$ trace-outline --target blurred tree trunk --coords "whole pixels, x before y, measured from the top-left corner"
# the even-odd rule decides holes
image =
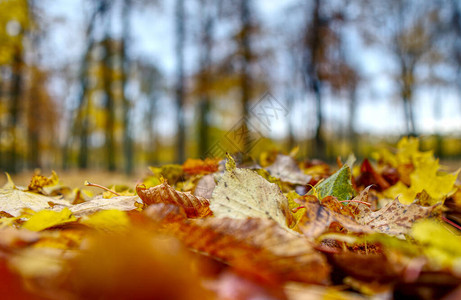
[[[46,89],[45,85],[44,74],[41,74],[38,68],[38,63],[40,59],[39,48],[40,50],[40,35],[37,29],[29,34],[31,38],[30,39],[31,45],[34,50],[31,58],[33,67],[30,68],[29,91],[28,96],[26,99],[28,103],[27,108],[27,148],[28,168],[41,168],[40,158],[41,156],[40,137],[40,128],[42,124],[40,124],[40,109],[39,105],[41,105],[40,96],[42,96],[42,89]],[[28,15],[30,20],[36,20],[36,8],[34,0],[28,0],[29,9],[29,13]]]
[[[104,57],[102,63],[102,69],[103,85],[105,96],[105,114],[106,118],[105,127],[105,140],[107,170],[111,171],[115,171],[116,167],[115,158],[115,111],[115,106],[114,99],[112,95],[113,72],[112,59],[112,41],[108,33],[103,43],[104,49]]]
[[[63,150],[63,169],[67,168],[69,160],[69,151],[71,151],[72,143],[74,136],[79,142],[78,161],[77,163],[79,168],[84,169],[88,167],[89,149],[89,115],[91,104],[90,98],[88,94],[88,88],[89,82],[88,73],[91,61],[91,53],[95,44],[94,30],[96,23],[98,17],[106,14],[109,4],[107,0],[99,0],[96,5],[89,20],[86,31],[86,46],[80,66],[79,73],[80,92],[78,98],[78,103],[71,126],[71,133]]]
[[[205,0],[200,0],[201,8],[201,22],[200,55],[200,84],[199,89],[200,93],[199,112],[199,156],[204,155],[210,146],[209,135],[210,102],[211,76],[211,63],[213,40],[213,34],[215,19],[215,11],[214,6],[217,4],[213,1]]]
[[[350,141],[352,153],[358,154],[360,149],[358,149],[358,136],[354,126],[356,118],[357,118],[357,88],[355,84],[349,87],[349,112],[348,129],[348,133]]]
[[[245,129],[242,132],[243,152],[248,153],[250,149],[251,145],[250,137],[248,133],[249,105],[251,98],[252,83],[251,66],[253,54],[251,45],[252,25],[251,6],[253,1],[249,0],[240,0],[239,15],[240,20],[239,45],[239,52],[241,56],[240,77],[241,102]]]
[[[130,101],[127,96],[128,79],[130,68],[130,61],[128,57],[127,52],[129,42],[131,25],[130,22],[130,17],[132,6],[132,0],[124,0],[123,4],[124,4],[122,15],[123,32],[122,35],[121,60],[122,64],[122,90],[123,112],[123,145],[125,161],[125,173],[130,174],[133,172],[134,164],[134,150],[131,123],[131,112],[132,106]]]
[[[31,83],[32,85],[29,93],[28,102],[29,106],[27,112],[28,116],[27,117],[28,123],[27,127],[28,147],[27,149],[29,166],[31,168],[41,168],[40,159],[40,147],[39,143],[40,139],[40,130],[38,122],[40,118],[40,111],[39,107],[33,107],[40,104],[37,100],[37,95],[41,92],[37,89],[45,87],[39,87],[38,82],[43,83],[37,71],[33,69],[31,76]]]
[[[321,57],[325,53],[321,53],[323,49],[322,33],[321,31],[323,24],[321,24],[320,9],[320,0],[315,0],[313,9],[311,13],[312,19],[306,30],[305,41],[305,51],[304,55],[305,73],[304,75],[307,87],[312,91],[315,97],[316,116],[317,122],[314,139],[316,156],[323,158],[325,157],[325,143],[323,135],[323,122],[322,99],[321,82],[319,76],[319,70],[318,70]]]
[[[19,115],[22,102],[22,93],[23,77],[24,65],[22,45],[15,46],[13,60],[11,68],[12,72],[12,80],[10,96],[10,101],[9,114],[10,118],[9,127],[9,132],[11,140],[6,159],[5,168],[7,172],[14,173],[18,172],[18,166],[17,162],[18,158],[17,139],[19,120]]]
[[[184,99],[185,101],[184,80],[184,58],[185,36],[185,15],[184,0],[176,0],[175,7],[175,31],[176,47],[175,51],[176,59],[176,81],[175,92],[177,115],[177,155],[176,159],[178,163],[184,162],[185,158],[186,145],[185,136]]]

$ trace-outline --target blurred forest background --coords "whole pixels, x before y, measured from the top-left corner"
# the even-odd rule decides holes
[[[182,162],[189,157],[202,157],[231,130],[255,121],[250,108],[268,92],[286,109],[286,114],[275,119],[262,139],[250,149],[244,138],[233,142],[242,151],[256,155],[263,150],[277,149],[287,151],[299,145],[299,156],[330,159],[353,152],[360,156],[366,155],[380,143],[393,143],[404,135],[420,135],[425,148],[435,149],[438,156],[461,159],[461,1],[457,0],[375,0],[222,0],[0,0],[0,170],[12,173],[35,168],[76,169],[95,168],[130,173],[139,168],[159,163]]]

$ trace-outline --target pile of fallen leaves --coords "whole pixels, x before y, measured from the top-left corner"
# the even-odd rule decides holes
[[[358,164],[352,156],[344,164],[338,159],[338,169],[316,160],[297,161],[291,155],[264,153],[257,162],[238,156],[224,159],[188,160],[182,165],[168,165],[151,168],[152,173],[135,187],[116,186],[98,195],[93,195],[85,190],[72,189],[62,184],[54,172],[50,178],[35,174],[27,188],[15,186],[11,179],[0,191],[0,294],[2,299],[360,299],[372,297],[387,299],[456,299],[461,297],[461,239],[458,225],[461,220],[461,188],[456,182],[458,173],[445,173],[432,153],[419,151],[418,140],[404,138],[393,152],[383,148],[375,154],[373,163],[366,159]]]

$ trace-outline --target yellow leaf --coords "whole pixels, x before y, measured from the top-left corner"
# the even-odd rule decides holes
[[[294,191],[290,191],[290,192],[286,194],[288,201],[289,210],[292,211],[295,209],[296,209],[302,205],[295,202],[294,200],[301,197],[301,196]],[[292,227],[296,227],[302,217],[305,213],[305,208],[300,208],[302,209],[298,209],[294,214],[293,212],[294,222],[294,223]]]
[[[31,191],[38,192],[42,191],[44,187],[50,186],[57,185],[59,181],[57,174],[53,171],[52,170],[52,175],[48,178],[39,174],[34,175],[29,183],[27,191]]]
[[[29,220],[25,222],[22,228],[27,229],[33,231],[40,231],[54,226],[76,221],[76,218],[72,214],[72,212],[67,208],[65,208],[59,212],[50,210],[42,210],[38,212],[29,218]]]
[[[123,231],[127,229],[130,225],[130,221],[127,215],[124,211],[116,210],[106,210],[104,211],[100,211],[92,215],[87,217],[81,221],[81,223],[98,230],[107,231]]]
[[[440,223],[432,219],[427,219],[416,222],[412,229],[411,234],[415,240],[423,246],[423,252],[427,257],[432,268],[438,269],[447,268],[457,268],[453,271],[460,273],[461,269],[459,269],[461,262],[461,237],[452,233]]]

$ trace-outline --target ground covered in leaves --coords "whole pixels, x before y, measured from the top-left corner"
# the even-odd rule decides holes
[[[188,160],[182,165],[168,165],[151,168],[152,173],[135,186],[114,186],[95,195],[87,190],[68,187],[60,181],[55,173],[48,177],[34,175],[27,188],[16,186],[10,178],[0,192],[0,294],[2,299],[368,299],[456,299],[461,297],[461,241],[459,227],[461,219],[461,188],[456,181],[458,174],[445,172],[431,152],[420,152],[417,139],[403,139],[393,151],[381,149],[369,160],[357,161],[351,157],[334,168],[318,160],[297,161],[291,155],[264,153],[257,162],[242,156],[229,156],[225,159]]]

